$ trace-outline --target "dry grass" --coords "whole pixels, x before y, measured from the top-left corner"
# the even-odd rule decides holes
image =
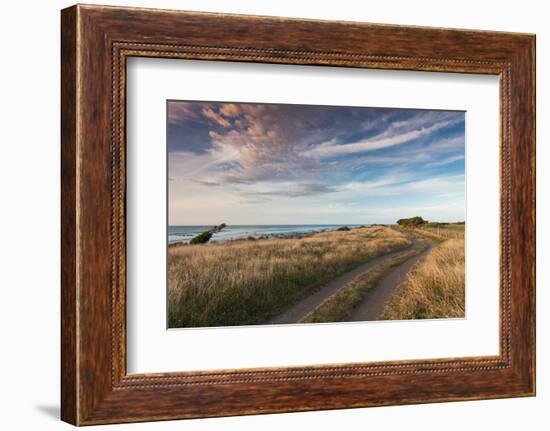
[[[422,235],[427,236],[431,238],[439,241],[443,241],[449,239],[458,239],[464,240],[465,232],[465,224],[450,224],[448,225],[444,225],[440,227],[421,227],[413,229],[413,231]]]
[[[426,318],[453,318],[464,317],[465,307],[465,266],[464,239],[447,239],[437,247],[410,272],[386,307],[381,318],[387,320],[421,319]]]
[[[312,234],[304,238],[230,241],[222,244],[184,245],[170,247],[168,253],[168,299],[169,327],[194,327],[240,325],[265,323],[290,305],[312,293],[320,286],[334,278],[373,258],[408,246],[410,242],[404,234],[388,227],[371,227],[351,230],[347,232],[328,232]]]
[[[376,287],[381,280],[396,267],[400,265],[410,258],[419,254],[426,249],[426,243],[420,242],[412,248],[399,253],[392,257],[377,265],[368,271],[357,276],[334,294],[328,298],[310,313],[301,321],[304,323],[335,322],[345,321],[354,308],[361,304],[370,290]]]

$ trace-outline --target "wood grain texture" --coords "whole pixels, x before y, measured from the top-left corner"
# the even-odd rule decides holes
[[[534,35],[350,23],[93,6],[76,6],[62,11],[62,419],[76,425],[214,416],[328,409],[533,395],[535,388],[535,200],[534,84],[535,42]],[[279,368],[126,375],[125,356],[125,249],[126,59],[131,56],[213,60],[493,74],[500,76],[501,94],[501,349],[498,357],[470,358]]]
[[[77,422],[78,399],[77,392],[77,327],[76,270],[76,214],[77,210],[76,201],[76,65],[77,61],[76,42],[76,8],[68,9],[62,16],[61,29],[61,138],[62,142],[61,153],[61,248],[62,261],[61,272],[61,312],[62,316],[61,337],[61,416],[63,420],[72,423]]]

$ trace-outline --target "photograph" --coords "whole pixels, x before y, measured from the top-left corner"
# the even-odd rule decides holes
[[[544,260],[544,214],[546,193],[537,203],[537,192],[550,170],[537,170],[538,156],[536,114],[546,119],[545,98],[536,92],[550,75],[541,73],[550,32],[542,6],[532,1],[495,10],[498,2],[461,4],[450,14],[435,1],[425,6],[405,1],[338,4],[283,1],[220,6],[206,0],[178,9],[146,0],[141,6],[121,0],[115,5],[37,3],[31,14],[14,2],[6,7],[7,42],[13,40],[5,79],[8,111],[5,168],[8,256],[21,257],[20,265],[9,263],[3,327],[19,355],[5,355],[10,403],[5,429],[60,429],[69,425],[181,429],[184,419],[188,427],[251,430],[362,428],[366,424],[391,429],[470,429],[486,418],[504,431],[543,421],[549,400],[538,390],[550,381],[540,369],[544,303],[537,302]],[[35,226],[40,226],[40,243],[58,248],[29,262],[29,244],[35,244]]]
[[[465,318],[465,111],[283,104],[167,100],[168,225],[167,230],[167,328],[189,328],[252,325],[349,322],[387,320]]]

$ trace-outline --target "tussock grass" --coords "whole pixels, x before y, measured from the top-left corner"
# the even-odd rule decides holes
[[[407,260],[421,253],[426,247],[426,243],[419,243],[411,249],[399,253],[369,270],[357,276],[334,294],[328,298],[305,317],[301,322],[305,323],[338,322],[345,321],[354,308],[363,302],[369,291],[377,286],[387,274]]]
[[[410,272],[395,294],[385,308],[381,318],[385,320],[396,320],[434,318],[455,318],[464,317],[465,307],[465,266],[464,239],[447,239],[437,247]]]
[[[303,238],[284,239],[278,238],[269,239],[232,241],[217,244],[183,245],[173,246],[168,248],[168,313],[169,327],[195,327],[240,325],[265,323],[290,305],[312,293],[320,286],[334,278],[376,257],[408,246],[410,242],[403,233],[391,228],[377,226],[346,231],[314,233]]]

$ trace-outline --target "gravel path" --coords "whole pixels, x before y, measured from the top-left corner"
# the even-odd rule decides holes
[[[324,286],[318,291],[300,301],[289,308],[270,322],[270,324],[287,324],[296,323],[300,321],[308,314],[312,311],[326,299],[331,296],[360,274],[367,271],[388,259],[391,259],[405,250],[409,249],[415,245],[414,241],[410,246],[405,249],[383,255],[372,260],[336,278]],[[401,267],[407,264],[410,260],[401,265],[393,271],[399,271]]]

